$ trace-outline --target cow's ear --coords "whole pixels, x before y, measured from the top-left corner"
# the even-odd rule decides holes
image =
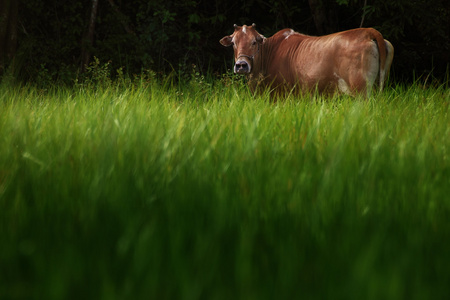
[[[227,47],[233,45],[232,37],[230,36],[227,36],[223,37],[220,41],[220,42],[222,45]]]

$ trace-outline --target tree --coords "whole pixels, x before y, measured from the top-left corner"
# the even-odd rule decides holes
[[[0,0],[0,75],[2,75],[6,67],[12,60],[15,54],[17,46],[17,34],[18,12],[18,0]]]
[[[93,46],[94,42],[95,23],[97,15],[98,5],[98,0],[92,0],[91,12],[89,20],[89,24],[87,32],[82,42],[81,57],[81,71],[84,71],[86,67],[89,63],[91,54],[90,49]]]
[[[313,16],[317,31],[318,31],[319,35],[323,35],[333,33],[338,31],[338,20],[336,6],[336,0],[309,0],[309,4],[311,11],[312,16]]]

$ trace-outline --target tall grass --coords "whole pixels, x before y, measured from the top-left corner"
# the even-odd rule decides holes
[[[0,86],[0,299],[7,299],[234,299],[295,298],[318,299],[442,299],[449,294],[450,270],[450,94],[447,87],[396,86],[368,99],[339,96],[330,99],[319,97],[293,97],[273,103],[268,95],[253,96],[244,86],[232,80],[213,81],[196,79],[187,84],[171,85],[170,81],[124,86],[57,88],[44,89]]]

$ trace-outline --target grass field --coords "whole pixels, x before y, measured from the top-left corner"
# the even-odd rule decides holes
[[[194,80],[183,85],[173,86],[156,83],[105,87],[38,88],[0,86],[0,299],[446,299],[450,293],[450,94],[448,86],[423,88],[419,85],[390,87],[368,99],[345,97],[292,97],[273,103],[267,95],[253,97],[239,82]]]

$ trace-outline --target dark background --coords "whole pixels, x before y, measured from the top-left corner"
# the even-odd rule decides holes
[[[268,37],[281,29],[289,27],[306,34],[320,35],[358,27],[375,27],[394,45],[395,53],[392,71],[392,80],[408,82],[429,78],[439,82],[448,82],[450,43],[450,1],[443,0],[282,0],[71,0],[0,0],[0,75],[26,82],[45,79],[60,82],[72,82],[96,56],[101,63],[109,63],[113,77],[116,69],[122,67],[124,73],[132,75],[150,69],[160,74],[192,72],[193,65],[204,73],[219,74],[232,67],[232,51],[219,45],[219,39],[232,33],[234,22],[239,25],[256,23],[259,32]]]

